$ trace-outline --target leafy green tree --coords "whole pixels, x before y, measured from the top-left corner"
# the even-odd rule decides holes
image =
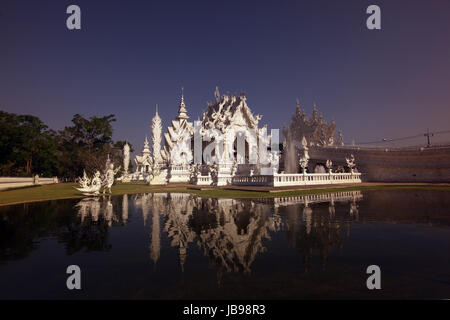
[[[114,150],[112,137],[113,133],[112,122],[116,121],[114,114],[101,117],[94,116],[87,119],[76,113],[72,120],[73,125],[66,128],[60,131],[60,163],[63,170],[60,174],[61,177],[75,178],[82,175],[84,168],[87,173],[91,174],[97,169],[103,170],[108,156],[115,162],[118,162],[114,154],[118,151]]]
[[[30,115],[19,115],[0,111],[0,175],[7,176],[29,176],[33,174],[38,174],[42,176],[49,176],[56,175],[58,171],[57,164],[57,138],[55,132],[51,130],[37,117]]]
[[[93,174],[97,170],[104,171],[107,157],[118,167],[123,164],[123,147],[126,141],[112,141],[113,130],[112,123],[117,120],[113,114],[101,117],[93,116],[88,119],[76,113],[73,117],[71,125],[58,132],[51,130],[37,117],[29,115],[19,115],[0,111],[0,176],[30,176],[35,173],[44,176],[56,176],[72,180],[82,175],[84,169],[89,174]],[[129,142],[130,151],[134,152],[132,146]]]

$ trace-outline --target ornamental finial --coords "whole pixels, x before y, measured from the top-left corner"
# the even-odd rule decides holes
[[[189,119],[189,117],[187,114],[186,106],[184,100],[184,87],[182,87],[181,95],[181,99],[178,112],[178,117],[176,117],[180,120],[185,119]]]

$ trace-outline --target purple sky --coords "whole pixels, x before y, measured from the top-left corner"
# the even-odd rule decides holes
[[[334,118],[346,141],[354,139],[359,142],[415,135],[429,128],[436,131],[450,129],[450,0],[410,1],[213,1],[120,1],[64,0],[44,1],[1,0],[0,8],[0,109],[10,112],[34,114],[54,129],[60,129],[69,124],[73,114],[79,113],[85,116],[116,114],[115,139],[128,139],[140,152],[145,134],[150,134],[150,125],[157,103],[165,126],[176,116],[181,86],[185,87],[185,98],[189,114],[193,120],[205,109],[207,101],[212,101],[216,84],[222,92],[238,93],[245,90],[252,112],[265,115],[260,122],[272,128],[279,128],[288,121],[295,110],[295,101],[297,97],[310,115],[314,100],[327,121]],[[66,7],[71,4],[80,5],[82,13],[82,31],[69,31],[66,27]],[[381,7],[382,30],[371,31],[366,28],[366,7],[374,3]]]

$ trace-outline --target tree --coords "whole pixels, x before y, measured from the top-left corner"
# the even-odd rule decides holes
[[[117,120],[113,114],[101,117],[94,116],[86,118],[76,113],[73,117],[71,125],[58,132],[51,130],[37,117],[29,115],[19,115],[0,111],[0,176],[30,176],[35,173],[44,176],[56,176],[72,180],[82,175],[84,169],[89,174],[93,174],[97,170],[104,171],[107,157],[118,167],[123,164],[123,148],[125,141],[112,141],[113,130],[112,123]],[[132,145],[128,143],[132,152]]]
[[[51,130],[37,117],[30,115],[19,115],[0,111],[0,175],[6,176],[10,175],[19,176],[29,176],[33,174],[39,174],[45,176],[57,175],[57,140],[55,132]]]
[[[72,120],[73,125],[60,131],[60,161],[64,170],[60,174],[60,176],[71,178],[75,178],[82,175],[83,170],[91,174],[96,170],[104,168],[108,155],[112,158],[114,162],[118,162],[114,155],[117,151],[114,150],[112,136],[113,133],[112,122],[116,121],[114,114],[101,117],[94,116],[87,119],[76,113]]]

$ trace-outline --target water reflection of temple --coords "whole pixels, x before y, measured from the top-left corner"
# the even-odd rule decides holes
[[[156,263],[159,256],[160,240],[159,216],[162,215],[164,219],[164,231],[170,239],[170,246],[178,248],[179,261],[182,272],[187,258],[189,244],[196,242],[206,255],[222,270],[228,272],[238,271],[246,273],[250,273],[250,266],[258,252],[265,251],[261,239],[269,237],[268,229],[275,231],[277,223],[269,216],[269,211],[264,209],[265,205],[252,202],[245,202],[229,199],[204,199],[187,194],[170,193],[170,194],[152,194],[135,195],[134,200],[135,206],[142,209],[143,218],[146,222],[150,207],[152,212],[152,228],[150,249],[152,260]]]
[[[289,243],[303,255],[306,269],[314,251],[319,251],[323,264],[334,246],[343,246],[342,226],[349,226],[347,222],[335,218],[335,204],[341,202],[350,203],[349,216],[357,217],[358,213],[356,202],[363,198],[359,191],[333,193],[269,199],[243,200],[202,198],[182,193],[137,195],[134,199],[135,205],[142,208],[143,217],[146,222],[150,208],[153,213],[150,250],[152,259],[155,263],[159,257],[160,243],[160,214],[164,219],[164,230],[170,239],[170,246],[178,248],[179,261],[182,272],[188,255],[188,248],[191,243],[195,243],[218,269],[218,275],[227,272],[240,272],[246,274],[251,273],[251,266],[257,255],[265,251],[263,243],[264,239],[270,240],[270,233],[280,231],[285,227],[288,235]],[[312,205],[328,202],[327,215],[320,214],[314,215]],[[283,226],[281,215],[286,215],[285,226]],[[344,231],[347,237],[349,228]]]
[[[149,255],[155,266],[159,260],[161,247],[160,240],[160,216],[166,209],[166,199],[158,194],[141,194],[133,196],[133,202],[135,207],[141,209],[144,225],[146,227],[149,214],[152,213],[151,220],[151,231],[150,236]]]
[[[333,248],[343,249],[344,239],[350,235],[350,220],[354,221],[358,221],[358,210],[357,201],[362,200],[362,194],[358,191],[350,191],[348,192],[343,192],[305,196],[301,198],[277,201],[278,207],[282,206],[286,206],[286,220],[288,240],[290,244],[300,252],[303,258],[305,271],[309,270],[315,251],[320,257],[323,269]],[[349,203],[348,216],[343,216],[335,217],[336,211],[335,205],[340,202]],[[328,208],[319,206],[322,203],[328,203]],[[297,205],[292,202],[297,200]],[[317,206],[311,206],[316,203]],[[301,212],[300,217],[298,212]]]
[[[211,199],[207,203],[206,210],[196,212],[199,217],[208,213],[215,216],[216,225],[210,224],[207,227],[197,230],[198,244],[203,250],[204,254],[209,256],[212,261],[218,266],[221,271],[230,272],[242,272],[246,274],[250,273],[250,267],[258,253],[266,251],[262,241],[264,239],[270,239],[269,231],[276,231],[273,228],[274,224],[268,210],[262,204],[249,201],[224,200],[220,199]]]
[[[183,273],[190,245],[197,245],[216,267],[220,278],[223,273],[234,272],[251,274],[251,266],[258,254],[265,252],[264,240],[271,240],[271,234],[282,230],[286,232],[289,244],[302,254],[306,271],[314,254],[318,253],[324,266],[329,255],[334,248],[342,248],[345,237],[349,237],[349,220],[358,220],[358,209],[357,202],[363,198],[360,191],[341,192],[300,196],[245,200],[202,198],[184,193],[169,193],[141,194],[130,196],[131,202],[137,210],[142,212],[143,224],[151,229],[149,243],[149,256],[155,266],[160,258],[161,244],[161,229],[166,233],[170,241],[170,246],[177,248],[180,268]],[[120,212],[114,213],[114,206],[110,197],[84,199],[77,204],[78,214],[83,223],[89,216],[91,221],[96,222],[100,219],[110,227],[115,223],[127,224],[128,218],[129,195],[123,195]],[[347,209],[348,215],[336,217],[336,205],[342,202]]]

